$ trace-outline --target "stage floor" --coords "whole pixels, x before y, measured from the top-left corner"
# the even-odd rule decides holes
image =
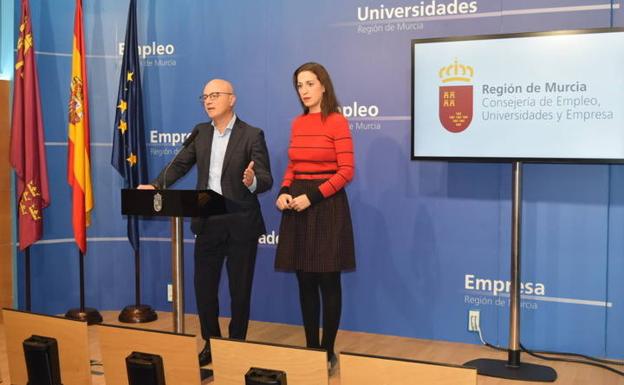
[[[484,346],[476,345],[408,338],[340,330],[338,334],[335,351],[341,351],[446,363],[459,364],[477,358],[485,358],[506,359],[506,353],[498,352]],[[554,384],[577,385],[599,384],[604,385],[624,385],[624,378],[605,370],[584,365],[539,360],[524,354],[522,360],[552,367],[557,371],[558,379]],[[300,346],[306,345],[302,327],[282,324],[252,321],[249,328],[248,340]],[[3,326],[0,322],[0,377],[2,385],[9,385],[8,366]],[[172,331],[172,313],[159,312],[157,321],[136,326],[141,328]],[[478,385],[539,384],[531,382],[519,382],[479,376]],[[197,315],[187,315],[185,319],[186,333],[198,335],[200,330]],[[99,346],[94,329],[90,328],[90,351],[92,360],[100,360]],[[92,366],[92,385],[105,385],[102,366]],[[103,311],[104,324],[122,324],[117,321],[118,311]],[[340,371],[339,366],[330,378],[330,385],[340,385]],[[221,319],[222,330],[226,331],[228,319]],[[199,336],[197,342],[198,351],[203,347],[203,342]],[[214,384],[209,379],[202,384]],[[624,371],[624,367],[620,366],[615,368]]]

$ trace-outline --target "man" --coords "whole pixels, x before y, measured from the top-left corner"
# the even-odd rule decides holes
[[[249,320],[251,292],[254,271],[258,237],[266,231],[257,195],[271,188],[273,181],[270,170],[269,158],[263,131],[249,125],[238,118],[233,111],[236,98],[231,82],[220,79],[214,79],[205,85],[201,99],[211,122],[198,124],[192,132],[198,134],[191,143],[179,153],[167,171],[163,170],[150,185],[139,185],[140,190],[169,187],[197,164],[197,189],[211,189],[222,194],[229,202],[233,202],[236,209],[221,216],[205,218],[192,218],[191,229],[196,235],[194,256],[195,264],[194,284],[202,336],[206,343],[199,355],[200,366],[206,365],[212,361],[209,342],[209,337],[220,337],[218,291],[221,270],[225,261],[228,274],[232,317],[229,326],[229,338],[245,339]]]

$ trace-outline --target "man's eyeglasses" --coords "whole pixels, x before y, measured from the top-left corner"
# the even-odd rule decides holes
[[[202,102],[205,102],[208,98],[208,100],[213,101],[219,98],[220,95],[232,95],[232,93],[224,92],[212,92],[214,93],[206,94],[208,95],[204,94],[199,96],[199,100]]]

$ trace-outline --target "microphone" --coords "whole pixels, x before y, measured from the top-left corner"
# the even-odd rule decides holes
[[[168,164],[165,169],[163,173],[163,190],[167,188],[166,181],[166,176],[169,169],[173,163],[182,151],[190,145],[195,139],[199,133],[199,129],[196,129],[192,131],[192,132],[183,143],[181,149]]]
[[[196,129],[192,131],[192,132],[186,139],[183,143],[182,146],[183,150],[185,148],[193,142],[198,134],[199,134],[199,129]]]

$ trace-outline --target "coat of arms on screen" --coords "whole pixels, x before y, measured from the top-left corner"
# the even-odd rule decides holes
[[[474,75],[474,71],[473,67],[461,64],[455,59],[454,63],[441,68],[438,73],[440,79],[442,83],[439,90],[439,117],[444,128],[451,132],[456,133],[462,132],[470,125],[473,115],[473,85],[464,83],[471,83]]]

